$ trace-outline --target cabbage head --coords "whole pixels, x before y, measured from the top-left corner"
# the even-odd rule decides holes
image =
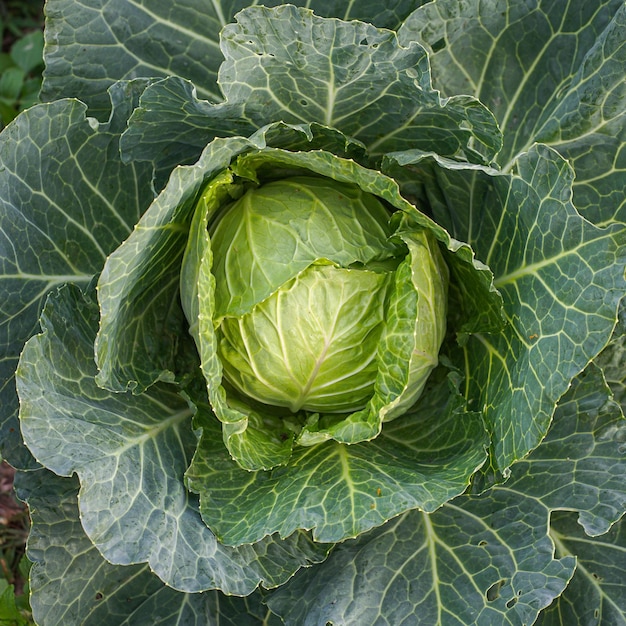
[[[213,202],[223,181],[208,184],[195,209],[202,224],[192,232],[207,241],[202,257],[196,254],[197,245],[192,236],[185,255],[181,291],[191,331],[201,355],[210,401],[217,416],[228,426],[242,422],[273,411],[281,420],[266,438],[280,448],[291,433],[305,446],[331,438],[352,443],[376,437],[382,423],[403,414],[417,399],[437,361],[446,328],[448,270],[434,235],[425,228],[402,234],[399,219],[383,200],[355,185],[320,176],[296,175],[236,189],[237,199],[222,204]],[[246,468],[251,466],[233,445],[231,452]]]

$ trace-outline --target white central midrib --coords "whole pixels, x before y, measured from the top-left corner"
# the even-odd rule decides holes
[[[296,413],[302,407],[308,396],[319,372],[322,364],[330,348],[331,340],[327,339],[325,342],[324,347],[321,354],[318,358],[306,384],[298,397],[296,402],[292,404],[291,410]]]

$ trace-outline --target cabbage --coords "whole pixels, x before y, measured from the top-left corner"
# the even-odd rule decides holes
[[[31,605],[39,625],[97,623],[212,624],[444,624],[619,623],[626,608],[624,553],[624,312],[626,245],[623,184],[625,7],[618,0],[510,3],[501,0],[374,3],[341,1],[245,8],[235,15],[233,3],[48,0],[43,101],[22,113],[1,133],[0,148],[2,455],[18,469],[17,492],[30,506]]]

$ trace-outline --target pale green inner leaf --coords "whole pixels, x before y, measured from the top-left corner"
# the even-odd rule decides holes
[[[216,319],[226,315],[240,315],[250,311],[257,304],[318,259],[327,259],[343,267],[356,263],[366,264],[394,257],[401,253],[402,247],[387,241],[392,231],[389,225],[390,215],[380,201],[353,185],[344,185],[328,179],[309,177],[294,177],[272,182],[247,192],[243,197],[225,209],[211,229],[211,242],[214,259],[213,271],[216,281]]]
[[[326,264],[313,264],[242,318],[225,318],[221,325],[220,355],[227,379],[243,393],[262,402],[287,407],[295,412],[302,408],[312,411],[341,412],[362,408],[372,394],[377,371],[376,356],[378,341],[384,326],[386,292],[392,274],[355,269],[345,269]]]

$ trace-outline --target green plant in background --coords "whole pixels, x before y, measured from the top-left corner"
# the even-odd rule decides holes
[[[13,491],[13,481],[14,471],[8,464],[3,462],[0,466],[0,626],[20,626],[31,623],[30,618],[30,608],[28,598],[28,578],[30,563],[24,555],[29,526],[28,513],[22,503],[17,500]]]
[[[0,626],[27,626],[33,623],[30,617],[30,608],[28,600],[28,586],[18,594],[15,593],[15,588],[5,579],[0,579]],[[21,575],[27,578],[30,567],[30,563],[25,556],[20,562],[20,569]]]
[[[381,11],[379,2],[313,2],[267,7],[193,0],[130,5],[122,0],[47,0],[44,102],[22,113],[0,135],[0,230],[2,234],[2,453],[18,470],[16,485],[33,518],[28,547],[32,612],[37,624],[425,624],[624,624],[626,593],[624,362],[626,220],[624,216],[625,52],[626,8],[622,1],[516,3],[401,0]]]
[[[21,111],[38,102],[42,79],[41,75],[43,68],[43,27],[42,1],[10,1],[0,5],[0,37],[2,41],[2,52],[0,52],[0,128],[6,125]]]

